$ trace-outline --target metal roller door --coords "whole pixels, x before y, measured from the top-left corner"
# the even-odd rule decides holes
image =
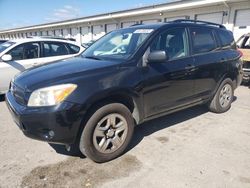
[[[103,27],[100,25],[95,25],[97,26],[93,26],[93,39],[96,40],[98,39],[105,34],[104,31]]]
[[[242,10],[237,10],[236,13],[235,22],[234,31],[234,35],[236,40],[241,36],[242,36],[243,34],[250,33],[250,9],[246,9]]]
[[[106,27],[106,31],[107,33],[117,29],[117,24],[107,24]]]
[[[196,20],[206,21],[215,23],[220,24],[224,23],[223,22],[223,12],[217,12],[215,13],[201,14],[197,14],[196,16]]]
[[[57,36],[61,36],[61,31],[62,30],[58,29],[56,30],[55,31],[55,35]]]
[[[63,37],[71,37],[70,30],[70,28],[65,28],[67,29],[63,29]]]
[[[47,31],[42,31],[42,35],[45,36],[47,35]]]
[[[131,26],[132,25],[136,24],[136,22],[134,21],[130,21],[132,22],[123,22],[122,24],[122,28],[126,28]]]
[[[90,31],[90,27],[86,26],[85,27],[81,27],[81,42],[84,43],[88,42],[92,39],[92,35]]]
[[[180,19],[188,19],[188,16],[180,16],[176,17],[173,17],[165,18],[165,21],[168,22]]]
[[[54,36],[54,31],[51,31],[51,29],[48,33],[49,36]]]
[[[151,24],[158,23],[158,20],[157,19],[154,19],[150,20],[145,20],[141,22],[144,24]]]
[[[71,37],[75,38],[75,36],[76,38],[79,33],[78,28],[72,28],[71,31]]]

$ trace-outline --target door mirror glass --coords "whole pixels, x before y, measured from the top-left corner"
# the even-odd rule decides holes
[[[6,55],[3,55],[1,59],[5,62],[11,61],[12,60],[12,56],[8,54],[4,54]]]
[[[164,62],[168,60],[168,56],[166,52],[164,51],[155,51],[151,52],[148,56],[148,62],[151,63],[159,63]]]

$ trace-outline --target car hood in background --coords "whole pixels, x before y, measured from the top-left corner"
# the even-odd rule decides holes
[[[242,56],[243,61],[250,61],[250,49],[241,49],[243,48],[239,49],[243,54],[243,58]]]

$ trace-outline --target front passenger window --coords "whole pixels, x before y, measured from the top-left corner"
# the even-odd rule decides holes
[[[169,60],[171,60],[181,58],[187,56],[188,52],[187,38],[186,33],[184,28],[177,28],[170,30],[159,35],[153,42],[150,47],[150,50],[151,52],[156,51],[164,51],[167,53]]]
[[[11,52],[7,53],[10,54],[12,56],[12,60],[14,61],[18,60],[33,59],[38,58],[39,56],[39,44],[37,43],[25,43],[27,44],[22,44],[16,47],[9,51]]]

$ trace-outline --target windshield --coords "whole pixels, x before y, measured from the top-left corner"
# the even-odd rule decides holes
[[[114,31],[108,34],[93,44],[83,52],[82,56],[88,58],[103,59],[101,58],[125,59],[129,57],[136,52],[136,51],[145,40],[153,31],[153,29],[147,29],[127,28],[129,29],[125,29]]]
[[[15,44],[15,42],[11,42],[10,41],[0,44],[0,54],[2,52],[11,46]]]

